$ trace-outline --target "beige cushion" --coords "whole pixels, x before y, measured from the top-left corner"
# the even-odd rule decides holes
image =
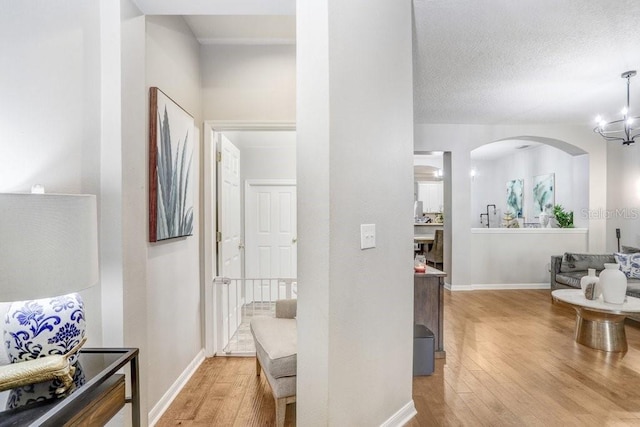
[[[273,378],[278,378],[291,376],[295,376],[297,371],[297,328],[295,319],[287,319],[267,317],[255,317],[250,321],[250,326],[255,342],[257,355],[264,371],[268,371]]]

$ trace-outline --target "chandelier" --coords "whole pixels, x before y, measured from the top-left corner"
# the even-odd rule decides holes
[[[637,124],[634,128],[634,123],[640,123],[640,117],[633,117],[629,115],[629,98],[630,78],[636,75],[636,71],[632,70],[621,73],[621,77],[627,79],[627,96],[626,105],[621,112],[623,118],[621,119],[608,122],[599,115],[596,119],[597,126],[593,130],[608,141],[620,141],[624,145],[629,145],[634,143],[636,138],[640,136],[640,129]]]

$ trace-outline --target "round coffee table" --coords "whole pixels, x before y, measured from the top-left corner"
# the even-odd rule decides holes
[[[611,352],[626,352],[628,347],[625,332],[624,321],[628,314],[640,313],[640,298],[627,296],[624,304],[615,304],[605,303],[602,299],[590,300],[586,299],[581,289],[560,289],[552,291],[553,300],[565,303],[573,307],[576,311],[575,341],[591,348]]]

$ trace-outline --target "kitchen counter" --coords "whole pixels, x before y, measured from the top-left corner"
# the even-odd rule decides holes
[[[414,273],[414,276],[419,277],[446,277],[447,275],[446,273],[442,271],[430,266],[426,266],[426,270],[425,273]]]

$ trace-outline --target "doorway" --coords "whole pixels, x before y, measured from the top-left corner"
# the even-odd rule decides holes
[[[248,332],[246,321],[246,306],[254,301],[258,293],[255,289],[261,290],[266,300],[295,293],[296,254],[292,252],[296,245],[295,152],[295,125],[287,123],[249,124],[205,122],[204,168],[205,174],[204,196],[205,254],[204,278],[205,318],[205,339],[207,356],[228,354],[229,343],[237,332],[244,328]],[[275,260],[270,272],[265,266],[267,249],[254,247],[250,237],[247,243],[247,194],[249,190],[255,196],[255,187],[264,189],[270,186],[287,189],[283,195],[274,198],[273,209],[266,210],[266,196],[262,194],[260,208],[252,205],[251,211],[260,216],[251,220],[253,224],[264,225],[271,222],[270,218],[278,219],[272,229],[287,227],[290,231],[287,237],[288,245],[283,241],[272,247],[270,256]],[[286,281],[255,282],[247,280],[250,274],[268,274],[269,276],[286,274]],[[257,258],[262,267],[255,270],[253,262],[248,267],[247,254],[253,260],[255,252],[265,255]],[[272,197],[276,188],[268,188]],[[240,268],[226,268],[235,264]],[[248,250],[247,244],[253,245]],[[256,276],[252,279],[263,279]]]
[[[427,263],[445,272],[451,272],[451,174],[451,152],[435,151],[414,151],[414,255],[416,262]]]
[[[249,279],[295,279],[297,275],[297,197],[295,180],[247,180],[245,186],[245,277]],[[247,284],[245,291],[245,304],[277,300],[283,298],[291,298],[297,295],[295,287],[288,290],[283,280],[276,287],[259,280],[255,283]]]

